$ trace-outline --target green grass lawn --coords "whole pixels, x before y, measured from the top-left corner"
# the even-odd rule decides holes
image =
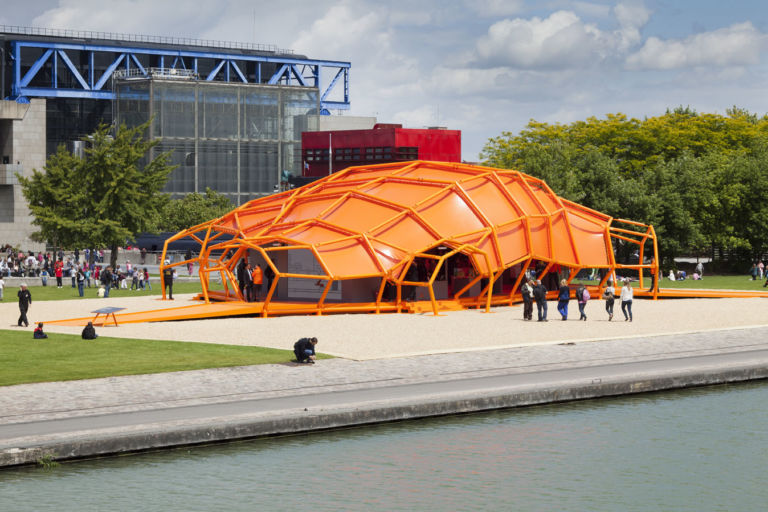
[[[84,340],[78,335],[48,333],[49,339],[34,340],[31,330],[0,330],[0,386],[28,383],[85,379],[104,377],[262,364],[285,363],[294,359],[292,351],[256,347],[184,342],[114,338],[102,336],[95,340]],[[318,355],[318,360],[332,357]]]
[[[665,277],[659,284],[659,288],[682,289],[715,289],[746,290],[750,291],[757,290],[763,290],[768,291],[768,288],[763,288],[764,280],[760,280],[752,281],[750,277],[745,275],[713,275],[709,276],[705,276],[704,279],[695,281],[689,278],[684,281],[671,281]],[[650,288],[651,284],[650,278],[644,277],[642,286],[646,289]],[[573,283],[580,282],[597,285],[599,281],[578,280],[574,280]],[[639,283],[633,281],[633,286],[640,288]]]
[[[689,278],[683,281],[671,281],[666,278],[662,279],[659,284],[659,288],[684,289],[720,289],[743,290],[768,290],[768,288],[763,289],[764,280],[751,280],[751,277],[744,275],[718,275],[706,276],[705,274],[704,279],[695,281]],[[650,287],[651,280],[645,277],[644,282],[646,287]]]
[[[33,301],[67,300],[80,299],[77,288],[72,288],[70,279],[64,279],[64,286],[60,289],[55,286],[55,278],[52,287],[50,279],[47,286],[29,286]],[[110,288],[110,297],[128,297],[152,295],[161,295],[162,291],[159,277],[154,277],[151,282],[153,289],[137,290]],[[173,287],[173,294],[198,293],[202,291],[199,280],[177,281]],[[4,301],[11,300],[15,302],[18,287],[6,287]],[[90,288],[85,287],[83,299],[90,299],[97,298],[98,287],[94,286]],[[223,289],[221,284],[210,281],[210,290],[219,290]],[[36,279],[35,284],[40,283]]]

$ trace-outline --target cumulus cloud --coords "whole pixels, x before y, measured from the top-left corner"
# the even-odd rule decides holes
[[[625,66],[631,70],[666,70],[704,66],[711,67],[724,67],[750,65],[758,63],[760,59],[760,51],[766,41],[766,36],[760,32],[748,21],[713,31],[696,34],[681,40],[672,39],[664,40],[654,37],[649,38],[637,52],[627,57]]]
[[[640,29],[647,23],[650,18],[651,12],[641,3],[620,3],[613,8],[613,12],[621,28],[618,32],[621,50],[625,50],[641,42],[641,38]]]
[[[493,24],[485,35],[477,43],[475,51],[477,64],[484,66],[507,66],[526,69],[541,68],[566,68],[584,65],[597,59],[603,59],[606,54],[606,35],[594,25],[585,23],[575,14],[569,11],[558,11],[545,18],[534,17],[530,19],[506,19]]]

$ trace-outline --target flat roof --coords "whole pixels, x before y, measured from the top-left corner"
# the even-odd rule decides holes
[[[165,48],[184,49],[198,51],[213,51],[220,53],[255,55],[270,55],[291,56],[297,58],[307,58],[302,55],[296,55],[292,49],[280,49],[275,45],[229,41],[211,40],[166,36],[154,36],[150,35],[56,29],[40,27],[31,27],[0,25],[0,40],[8,41],[13,40],[55,42],[96,45],[121,46],[126,42],[130,42],[132,46],[142,48]]]

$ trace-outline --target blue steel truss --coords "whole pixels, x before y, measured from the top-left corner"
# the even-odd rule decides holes
[[[28,97],[57,97],[103,99],[114,99],[111,75],[120,68],[134,76],[138,74],[148,76],[148,67],[193,70],[196,74],[201,67],[208,71],[200,78],[207,81],[221,81],[242,83],[316,87],[320,90],[321,109],[349,109],[349,62],[318,60],[280,56],[238,54],[210,51],[179,50],[170,48],[148,48],[20,40],[11,41],[11,58],[13,62],[12,87],[12,98],[24,103]],[[73,78],[65,83],[61,79],[64,72]],[[97,60],[102,63],[108,62],[97,71],[95,64]],[[265,69],[273,72],[268,76],[261,76]]]

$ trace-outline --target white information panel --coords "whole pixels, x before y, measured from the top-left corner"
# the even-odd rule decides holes
[[[325,273],[310,251],[306,250],[292,250],[288,252],[288,272],[298,274],[321,275]],[[319,300],[322,295],[326,282],[310,279],[288,278],[288,298],[302,298]],[[341,300],[341,283],[335,280],[325,299],[334,300]]]

